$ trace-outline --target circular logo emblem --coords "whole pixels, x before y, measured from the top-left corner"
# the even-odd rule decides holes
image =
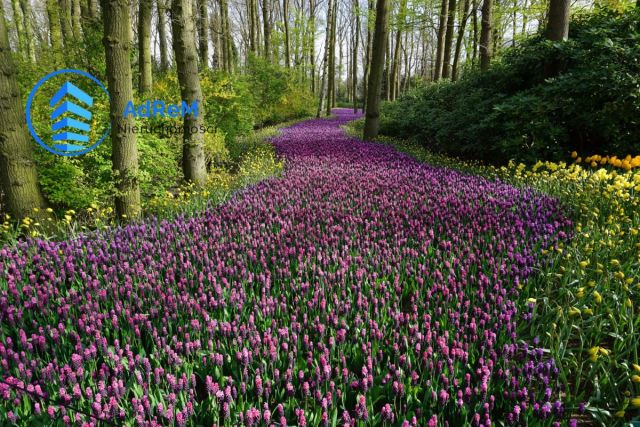
[[[70,69],[61,69],[47,75],[37,82],[29,94],[26,106],[26,120],[29,131],[38,144],[51,153],[62,156],[79,156],[87,153],[98,147],[110,132],[109,112],[109,94],[106,88],[96,77],[82,70]]]

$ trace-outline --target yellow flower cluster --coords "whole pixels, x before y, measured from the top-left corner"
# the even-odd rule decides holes
[[[622,159],[620,159],[616,156],[610,156],[592,155],[584,158],[584,162],[594,168],[600,166],[608,165],[628,171],[632,169],[640,167],[640,155],[636,155],[635,157],[628,155]],[[572,158],[574,158],[576,163],[581,163],[583,160],[575,150],[571,154]]]

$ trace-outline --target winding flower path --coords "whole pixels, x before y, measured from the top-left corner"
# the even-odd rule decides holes
[[[356,116],[338,109],[334,119],[308,121],[286,129],[272,142],[288,163],[283,176],[246,189],[226,203],[193,218],[159,222],[153,220],[103,234],[60,243],[37,241],[23,243],[16,250],[0,249],[0,415],[10,420],[42,419],[125,422],[134,420],[141,424],[350,425],[365,419],[372,425],[490,425],[494,421],[543,425],[563,416],[554,362],[518,339],[517,326],[531,318],[532,305],[519,312],[518,291],[539,261],[540,248],[555,245],[568,225],[556,200],[450,170],[421,164],[387,146],[345,137],[339,126]]]

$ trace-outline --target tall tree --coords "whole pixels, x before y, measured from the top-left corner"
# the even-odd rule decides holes
[[[247,0],[247,13],[249,20],[249,49],[251,53],[257,53],[257,35],[258,31],[257,14],[257,6],[256,4],[257,0]]]
[[[198,71],[196,43],[194,37],[194,24],[192,13],[191,0],[172,0],[171,10],[174,54],[176,59],[178,77],[180,85],[182,101],[191,106],[195,103],[199,103],[197,114],[185,114],[184,119],[183,150],[182,166],[185,180],[200,186],[204,186],[207,177],[203,135],[199,130],[203,123],[204,109],[202,93]]]
[[[75,47],[73,32],[72,15],[72,0],[61,0],[57,3],[59,3],[61,13],[60,18],[64,43],[66,48],[71,48]]]
[[[327,15],[326,23],[325,40],[324,55],[322,63],[322,75],[320,84],[319,99],[319,105],[317,113],[317,117],[320,117],[322,112],[325,98],[325,86],[327,82],[327,77],[329,66],[329,61],[331,37],[332,16],[333,10],[333,0],[328,0]]]
[[[449,0],[448,8],[448,12],[447,27],[445,35],[445,40],[442,64],[442,73],[441,77],[446,79],[451,77],[451,54],[453,39],[455,23],[456,5],[456,0]]]
[[[270,2],[273,0],[263,0],[262,5],[263,20],[264,54],[265,59],[270,60],[271,56],[271,9]]]
[[[448,10],[449,0],[442,0],[441,4],[441,8],[439,20],[439,24],[437,36],[437,45],[435,63],[434,76],[434,80],[439,80],[441,76],[442,72],[442,67],[444,55],[445,43],[445,39],[447,27],[448,19]]]
[[[455,81],[458,77],[458,71],[461,51],[463,40],[464,42],[465,31],[469,15],[471,4],[471,0],[465,0],[462,10],[462,16],[459,25],[458,32],[455,49],[454,56],[451,79]]]
[[[198,50],[201,69],[205,69],[208,68],[209,58],[208,47],[209,43],[208,36],[208,9],[207,0],[198,0],[198,23],[197,27],[198,31]]]
[[[372,139],[376,137],[379,130],[380,96],[387,39],[387,30],[389,10],[389,0],[377,0],[375,25],[373,39],[371,63],[368,92],[367,95],[367,108],[363,135],[364,139]]]
[[[82,16],[81,9],[80,0],[71,0],[72,25],[72,32],[75,40],[78,41],[82,39]]]
[[[158,18],[157,23],[159,44],[160,64],[160,69],[163,73],[168,70],[170,66],[167,37],[168,37],[167,30],[167,24],[166,17],[167,19],[166,2],[167,0],[156,0],[156,6]]]
[[[492,23],[493,19],[492,15],[493,11],[493,0],[484,0],[482,7],[481,29],[479,50],[480,52],[480,68],[484,70],[488,69],[490,64],[493,52],[493,32]]]
[[[19,0],[12,0],[11,2],[13,13],[14,20],[13,18],[17,38],[18,40],[18,50],[20,54],[26,57],[27,53],[27,41],[25,33],[24,23],[24,19],[21,7],[20,6]]]
[[[566,40],[568,36],[570,13],[570,0],[549,0],[548,20],[545,33],[546,38],[552,41],[561,41]]]
[[[102,0],[102,5],[104,28],[104,39],[108,86],[110,95],[110,109],[112,149],[112,167],[114,172],[117,190],[115,200],[117,217],[128,220],[139,217],[141,211],[138,168],[138,154],[135,134],[124,130],[134,125],[134,118],[130,115],[125,117],[123,113],[127,104],[133,97],[132,80],[130,58],[130,24],[129,17],[130,13],[128,0]]]
[[[366,106],[368,91],[368,86],[370,66],[371,59],[372,39],[372,31],[371,18],[374,14],[374,0],[368,0],[367,27],[367,34],[366,49],[364,61],[363,92],[363,104],[362,108],[363,112],[366,111]]]
[[[357,113],[357,97],[358,75],[358,60],[359,42],[360,30],[361,32],[360,23],[360,17],[359,4],[358,0],[353,0],[352,6],[354,15],[355,25],[354,31],[355,33],[355,38],[353,47],[352,66],[352,85],[353,89],[352,93],[353,99],[354,113]]]
[[[335,91],[335,77],[336,67],[335,63],[336,27],[337,0],[335,0],[329,4],[330,12],[328,10],[328,37],[329,43],[326,47],[328,51],[327,86],[327,99],[325,112],[327,116],[331,115],[331,110],[333,106]]]
[[[308,24],[309,40],[309,57],[308,61],[310,65],[311,85],[312,93],[316,94],[316,70],[315,47],[315,43],[316,23],[315,19],[316,9],[316,0],[309,0],[309,20]]]
[[[390,85],[389,89],[390,93],[390,99],[395,100],[397,96],[396,90],[397,88],[397,82],[399,78],[400,59],[401,49],[401,43],[405,22],[407,0],[400,0],[400,4],[396,21],[396,37],[394,49],[394,53],[391,71]]]
[[[17,69],[12,58],[5,17],[3,2],[0,2],[0,188],[5,196],[6,208],[9,214],[16,218],[22,218],[26,216],[33,216],[34,208],[44,207],[45,203],[37,183],[37,174],[32,151],[32,145],[27,135],[26,122],[20,91],[17,81]]]
[[[151,50],[151,31],[152,9],[152,0],[139,0],[138,33],[138,47],[139,85],[138,89],[140,94],[146,94],[152,91],[152,73]]]
[[[285,61],[285,66],[289,69],[291,65],[290,60],[290,45],[289,22],[289,0],[283,0],[283,15],[284,27]]]
[[[35,49],[34,20],[30,0],[20,0],[20,6],[22,13],[24,21],[24,35],[26,39],[25,46],[27,50],[26,53],[27,57],[33,62],[36,60]]]
[[[62,32],[58,4],[56,0],[46,0],[46,7],[49,23],[49,32],[50,44],[55,65],[60,66],[64,63],[63,52]]]

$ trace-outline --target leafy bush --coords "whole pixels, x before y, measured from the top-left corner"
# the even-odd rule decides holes
[[[444,82],[423,86],[403,96],[398,102],[386,104],[383,108],[381,130],[384,134],[418,140],[433,150],[462,157],[504,163],[510,159],[528,162],[566,158],[571,151],[608,154],[625,154],[640,151],[640,11],[636,9],[625,12],[601,11],[591,15],[574,17],[568,41],[559,43],[549,42],[538,36],[528,40],[518,47],[509,49],[487,72],[473,72],[458,83]]]

